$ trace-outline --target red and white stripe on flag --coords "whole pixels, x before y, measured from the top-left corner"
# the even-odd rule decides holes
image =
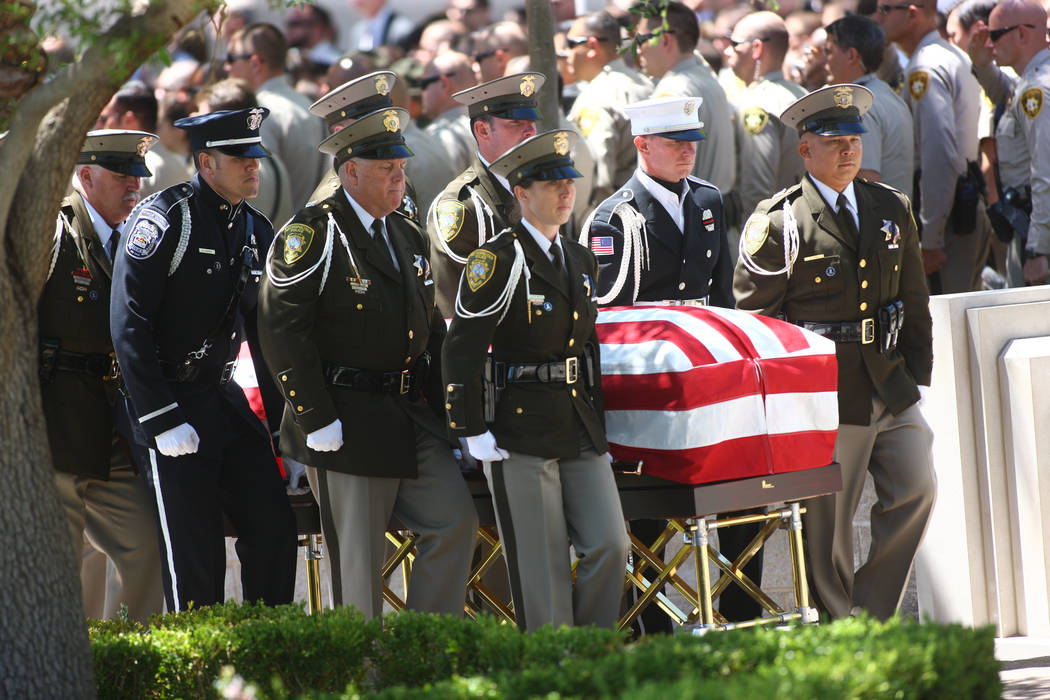
[[[687,484],[728,480],[824,466],[831,462],[838,425],[837,368],[834,342],[785,322],[729,308],[667,307],[616,307],[600,311],[597,319],[607,432],[613,456],[620,460],[644,460],[646,473]]]
[[[238,355],[237,362],[233,376],[233,380],[239,385],[245,395],[252,410],[265,425],[269,425],[266,414],[257,378],[248,343],[242,342]],[[287,474],[284,469],[282,460],[278,456],[277,461],[282,477],[287,479]]]

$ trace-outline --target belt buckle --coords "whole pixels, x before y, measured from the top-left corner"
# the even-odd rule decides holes
[[[401,370],[400,378],[399,395],[404,395],[410,392],[411,384],[411,375],[410,370]]]
[[[566,384],[573,384],[578,381],[579,373],[579,362],[577,357],[570,357],[565,360],[565,366]]]
[[[110,360],[110,365],[108,373],[103,376],[103,380],[109,381],[118,379],[120,375],[120,370],[119,365],[115,356],[111,356]]]
[[[862,344],[871,344],[875,339],[875,322],[874,318],[868,318],[861,321],[862,330]]]

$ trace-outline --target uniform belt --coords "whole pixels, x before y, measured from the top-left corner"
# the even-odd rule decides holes
[[[833,323],[797,321],[796,324],[804,328],[836,342],[844,343],[857,342],[864,344],[870,344],[876,340],[876,327],[874,318],[869,318],[856,322],[849,322]]]
[[[706,296],[698,299],[678,300],[644,301],[635,301],[634,306],[683,306],[702,307],[707,306],[709,297]]]
[[[583,357],[571,357],[564,360],[544,363],[497,363],[497,373],[502,367],[506,383],[525,382],[558,383],[573,384],[579,380],[581,367],[586,365]]]
[[[176,383],[215,383],[221,386],[229,383],[232,379],[237,362],[236,359],[225,363],[221,368],[209,365],[196,364],[188,361],[178,362],[160,361],[162,373],[166,380]]]
[[[328,384],[332,386],[379,393],[391,393],[401,395],[407,394],[415,387],[418,373],[415,367],[401,371],[374,371],[336,365],[327,365],[325,369],[325,377]]]
[[[119,375],[119,367],[115,358],[107,354],[90,354],[59,350],[54,357],[54,369],[58,370],[85,374],[108,379],[116,379]]]

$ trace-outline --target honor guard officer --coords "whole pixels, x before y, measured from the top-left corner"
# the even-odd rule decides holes
[[[362,117],[377,110],[394,108],[390,94],[397,80],[397,75],[389,71],[379,71],[345,82],[310,105],[310,112],[324,120],[329,134],[333,134]],[[309,197],[308,205],[333,195],[340,189],[341,183],[335,167],[331,167]],[[398,211],[419,223],[421,214],[418,209],[415,191],[411,182],[406,179],[406,187]]]
[[[474,458],[483,462],[506,555],[517,622],[522,629],[534,630],[547,623],[614,627],[619,613],[628,544],[622,511],[607,452],[600,375],[599,345],[595,328],[597,312],[596,259],[588,250],[558,234],[573,210],[575,169],[569,153],[578,134],[571,131],[550,131],[528,139],[492,164],[492,175],[507,178],[522,211],[521,220],[468,256],[442,361],[445,371],[448,426]],[[570,542],[579,556],[574,592],[566,543]]]
[[[629,181],[596,209],[580,241],[596,255],[599,265],[598,287],[599,305],[630,305],[640,302],[713,304],[725,307],[732,307],[732,265],[726,237],[721,195],[714,185],[690,175],[696,155],[698,142],[704,139],[698,119],[699,97],[657,97],[626,106],[640,164]]]
[[[933,436],[917,405],[921,385],[929,385],[932,367],[931,319],[918,235],[907,196],[889,187],[855,178],[862,161],[861,116],[872,103],[871,92],[858,85],[844,84],[825,87],[798,100],[781,115],[782,122],[801,132],[799,151],[808,170],[801,183],[761,203],[745,226],[734,286],[738,308],[784,318],[835,341],[838,366],[839,425],[834,458],[842,467],[843,491],[808,501],[805,523],[809,546],[811,579],[820,604],[836,619],[863,609],[882,620],[895,614],[934,501],[935,483],[930,451]],[[852,522],[867,471],[873,475],[878,502],[872,509],[872,545],[866,562],[854,573]]]
[[[489,170],[489,165],[510,149],[536,133],[535,123],[539,120],[535,95],[545,82],[545,75],[526,71],[489,81],[455,94],[457,101],[467,105],[472,129],[478,148],[472,164],[449,184],[433,203],[427,216],[426,224],[431,243],[438,308],[447,319],[453,314],[461,271],[468,255],[475,249],[510,225],[510,213],[515,203],[509,184]]]
[[[164,190],[143,201],[129,218],[129,231],[115,261],[110,322],[116,352],[128,393],[135,441],[149,456],[150,476],[159,514],[166,600],[171,612],[224,601],[225,559],[223,513],[236,529],[244,598],[274,604],[290,603],[294,587],[296,536],[295,524],[265,426],[256,417],[239,387],[229,381],[241,342],[243,317],[255,311],[261,262],[258,255],[272,240],[272,225],[245,201],[258,191],[258,158],[267,155],[260,144],[259,127],[267,112],[263,107],[248,110],[222,111],[178,120],[174,125],[187,131],[198,174],[190,181]]]
[[[113,253],[118,247],[124,221],[138,202],[142,178],[150,177],[144,156],[158,137],[142,131],[101,130],[89,132],[77,161],[74,192],[63,200],[57,223],[48,277],[39,304],[40,361],[41,391],[59,498],[70,528],[78,562],[86,539],[115,564],[117,589],[100,610],[88,610],[88,615],[115,618],[121,604],[126,605],[129,618],[144,623],[163,608],[160,562],[151,496],[128,451],[129,426],[125,406],[118,393],[118,374],[109,327],[109,308]],[[97,581],[84,579],[85,599],[105,599],[105,576]]]
[[[599,265],[599,305],[712,305],[733,308],[732,264],[721,195],[714,185],[691,175],[699,141],[704,140],[698,116],[701,97],[657,97],[626,106],[641,166],[621,189],[599,206],[581,240],[596,255]],[[720,595],[720,613],[729,620],[740,621],[759,617],[763,609],[735,585]],[[736,559],[760,528],[756,524],[719,530],[720,548],[729,559]],[[642,613],[641,631],[647,634],[658,631],[671,632],[669,618],[653,606]],[[631,532],[650,543],[660,536],[666,521],[635,520],[630,523]],[[745,573],[754,580],[761,578],[761,549],[745,568]]]
[[[411,155],[401,135],[409,113],[391,108],[371,113],[327,138],[319,148],[334,158],[342,186],[335,194],[300,211],[279,234],[267,258],[260,308],[263,347],[286,401],[280,446],[285,457],[306,464],[312,491],[317,496],[326,548],[332,565],[334,603],[355,606],[371,619],[382,611],[384,534],[392,517],[420,536],[406,603],[411,609],[461,615],[478,518],[454,457],[442,416],[442,379],[438,362],[446,325],[435,308],[426,237],[414,221],[395,210],[404,193],[404,161]]]

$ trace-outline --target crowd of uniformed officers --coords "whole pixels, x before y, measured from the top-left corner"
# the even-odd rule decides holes
[[[663,0],[641,4],[629,30],[608,11],[582,16],[564,26],[565,58],[583,87],[563,126],[537,134],[537,93],[549,78],[509,55],[499,73],[479,69],[509,47],[473,56],[478,82],[456,83],[456,62],[417,83],[446,92],[433,140],[466,139],[463,172],[440,183],[411,164],[430,148],[404,104],[405,75],[345,67],[344,82],[304,107],[276,98],[281,32],[269,25],[248,25],[231,36],[227,68],[248,60],[257,78],[213,83],[200,97],[202,109],[172,120],[192,164],[192,176],[141,195],[160,165],[142,90],[123,88],[88,133],[56,224],[47,284],[40,302],[40,379],[58,490],[83,567],[85,611],[112,617],[123,604],[134,620],[224,600],[225,534],[235,532],[244,598],[280,605],[294,596],[296,529],[276,456],[293,483],[304,473],[319,507],[335,603],[381,615],[386,529],[393,519],[418,537],[406,604],[413,609],[462,615],[478,520],[461,470],[482,469],[492,496],[517,623],[526,630],[548,623],[616,625],[630,548],[605,433],[596,319],[600,306],[718,305],[779,317],[837,342],[840,426],[835,454],[843,473],[844,491],[809,501],[806,517],[811,583],[819,607],[834,617],[895,614],[934,501],[931,432],[917,406],[932,369],[929,292],[975,290],[995,239],[1003,277],[1034,283],[1046,278],[1046,159],[1038,159],[1048,59],[1045,10],[1028,0],[965,0],[948,16],[947,31],[960,50],[939,36],[933,5],[878,5],[876,21],[854,12],[828,23],[823,54],[832,84],[808,91],[782,74],[790,32],[772,11],[746,14],[723,39],[726,70],[719,77],[697,49],[701,26],[688,6]],[[288,172],[267,136],[304,132],[287,126],[294,107],[326,127],[302,154],[276,143],[298,170],[321,154],[320,167],[294,182],[297,201],[278,232],[253,203]],[[854,563],[852,520],[867,472],[876,480],[871,552],[858,570]],[[245,341],[267,416],[260,421],[232,375]],[[976,132],[980,87],[1003,108],[982,142]],[[759,604],[727,592],[720,611],[729,621],[758,617]],[[897,64],[900,95],[876,74],[887,55]],[[721,542],[730,560],[746,548],[752,530]],[[632,523],[632,533],[649,543],[664,526]],[[659,616],[645,615],[641,631],[667,631]],[[109,560],[109,577],[89,563],[95,549]],[[581,208],[575,194],[578,180],[592,193]],[[744,573],[759,580],[760,557]]]

